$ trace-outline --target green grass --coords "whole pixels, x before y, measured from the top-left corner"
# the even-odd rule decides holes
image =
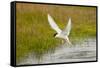
[[[43,55],[43,54],[53,50],[61,43],[61,39],[55,39],[53,36],[53,34],[57,32],[53,31],[48,23],[47,15],[48,13],[53,17],[60,28],[63,29],[66,25],[69,17],[73,18],[72,19],[72,28],[70,36],[70,40],[74,42],[74,39],[77,39],[89,37],[95,37],[96,35],[96,8],[88,7],[81,7],[67,6],[61,7],[63,6],[56,6],[48,5],[50,6],[42,5],[44,6],[39,5],[25,4],[21,4],[17,3],[17,11],[16,16],[17,14],[16,25],[16,56],[17,62],[21,60],[24,56],[31,52],[33,52],[37,55],[34,56],[39,57]]]

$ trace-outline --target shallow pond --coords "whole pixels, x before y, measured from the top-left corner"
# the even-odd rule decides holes
[[[55,63],[68,62],[72,62],[87,61],[95,61],[96,59],[96,39],[87,39],[85,40],[80,43],[75,44],[72,46],[67,46],[67,44],[66,43],[61,46],[57,47],[54,51],[55,52],[44,54],[41,59],[38,59],[34,58],[34,54],[32,53],[31,53],[26,57],[25,58],[25,59],[19,62],[18,65],[31,64],[38,64],[51,63]]]

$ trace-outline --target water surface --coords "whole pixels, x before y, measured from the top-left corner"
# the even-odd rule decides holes
[[[66,43],[58,47],[53,51],[55,52],[52,52],[45,54],[39,59],[38,59],[34,57],[34,53],[30,53],[26,58],[25,56],[25,59],[19,62],[18,65],[29,64],[38,64],[51,63],[55,63],[68,62],[72,62],[87,61],[95,61],[96,59],[96,39],[87,39],[79,43],[73,44],[72,46],[68,46]]]

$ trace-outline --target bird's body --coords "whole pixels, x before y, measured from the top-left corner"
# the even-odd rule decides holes
[[[64,30],[61,30],[57,25],[50,15],[48,13],[48,20],[51,27],[53,29],[57,32],[54,36],[56,37],[54,38],[60,38],[64,40],[68,43],[71,44],[71,42],[70,42],[68,37],[70,33],[71,29],[71,21],[70,17],[67,25]]]
[[[66,42],[71,45],[71,41],[70,43],[68,36],[60,34],[59,34],[55,37],[58,38],[62,39],[62,43],[65,42]]]
[[[61,33],[59,34],[58,35],[57,33],[56,38],[66,39],[67,36],[66,35],[62,35]]]

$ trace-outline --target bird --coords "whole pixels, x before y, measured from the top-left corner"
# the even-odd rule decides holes
[[[61,30],[58,26],[50,15],[49,13],[48,16],[48,20],[49,24],[54,31],[55,29],[56,33],[54,35],[55,38],[59,38],[62,39],[70,45],[72,45],[72,44],[69,39],[68,37],[71,31],[71,18],[69,18],[68,23],[65,28],[66,29]]]

